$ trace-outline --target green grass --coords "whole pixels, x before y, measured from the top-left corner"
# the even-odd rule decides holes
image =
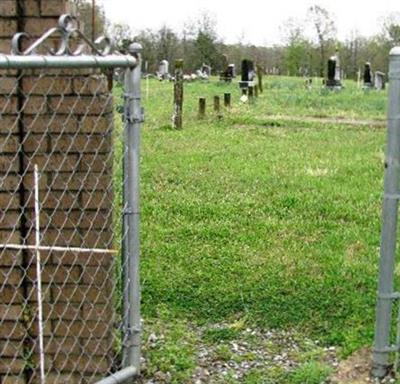
[[[284,123],[271,120],[270,115],[343,117],[361,119],[385,119],[386,92],[360,91],[349,81],[342,92],[325,92],[315,85],[312,91],[304,90],[303,79],[269,78],[263,94],[253,106],[239,104],[238,84],[229,85],[192,83],[185,86],[184,130],[176,132],[170,128],[172,108],[172,84],[150,81],[150,98],[145,102],[146,122],[143,128],[141,178],[143,316],[153,325],[163,308],[168,310],[157,327],[165,326],[168,341],[160,349],[146,351],[150,362],[149,374],[172,367],[176,382],[187,382],[195,365],[194,348],[197,339],[184,332],[185,324],[201,325],[243,319],[247,324],[266,328],[295,329],[310,337],[318,338],[322,344],[340,346],[344,355],[372,342],[378,259],[385,130],[368,127],[327,124],[297,121]],[[246,383],[320,383],[328,374],[327,368],[316,360],[306,362],[289,376],[265,371],[252,372]],[[233,105],[231,112],[224,111],[224,119],[218,121],[211,110],[212,95],[232,91]],[[211,330],[204,335],[208,342],[216,343],[236,337],[234,330]],[[197,118],[197,99],[206,95],[209,105],[208,117],[200,122]],[[185,347],[180,347],[183,338]]]

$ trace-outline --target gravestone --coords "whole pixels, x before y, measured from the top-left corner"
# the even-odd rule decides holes
[[[207,78],[211,76],[211,66],[209,65],[203,64],[201,68],[201,72],[206,76],[207,76]]]
[[[372,77],[371,64],[368,62],[367,61],[364,67],[363,84],[363,88],[370,88],[373,86]]]
[[[244,92],[242,93],[246,93],[249,87],[254,87],[255,83],[254,81],[256,74],[254,65],[253,61],[245,59],[246,60],[242,60],[241,69],[241,81],[239,82],[239,86]]]
[[[169,73],[169,62],[166,60],[162,60],[159,64],[158,73],[157,71],[157,76],[161,82],[163,80],[168,80],[170,76]]]
[[[231,82],[233,78],[237,77],[236,76],[235,70],[235,66],[234,64],[230,64],[228,63],[228,59],[226,55],[223,55],[223,71],[221,71],[220,76],[220,81]]]
[[[374,77],[374,83],[375,89],[380,90],[384,90],[385,88],[385,73],[378,71],[376,71]]]
[[[336,55],[329,58],[328,63],[328,77],[325,83],[327,88],[332,89],[342,89],[341,78],[340,62],[338,54],[336,54]]]

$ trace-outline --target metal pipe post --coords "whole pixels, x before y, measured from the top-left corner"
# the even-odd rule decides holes
[[[384,195],[383,204],[380,261],[380,269],[377,306],[376,313],[376,323],[373,356],[373,366],[372,373],[375,377],[382,378],[388,373],[390,352],[394,352],[397,347],[392,347],[390,339],[392,316],[392,304],[396,296],[393,291],[393,283],[395,263],[397,224],[399,195],[400,169],[400,47],[395,47],[390,53],[390,86],[388,116],[388,133],[385,166]]]
[[[140,307],[140,279],[139,275],[140,249],[139,229],[140,221],[139,189],[140,139],[140,131],[143,118],[143,112],[141,106],[141,73],[140,54],[141,48],[140,44],[132,44],[129,51],[139,63],[135,68],[126,70],[125,77],[125,112],[124,191],[123,248],[124,288],[124,340],[123,363],[124,368],[134,367],[138,375],[140,371],[141,322]]]

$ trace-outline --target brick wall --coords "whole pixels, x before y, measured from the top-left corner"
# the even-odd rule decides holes
[[[35,244],[33,184],[33,167],[36,163],[40,169],[41,232],[43,245],[73,246],[87,248],[115,248],[112,229],[113,219],[112,153],[113,111],[107,78],[96,71],[37,70],[24,72],[10,71],[0,72],[0,243]],[[41,252],[42,266],[45,351],[47,383],[92,383],[105,376],[113,364],[113,327],[115,319],[113,308],[113,289],[114,257],[107,254],[95,254],[64,252]],[[2,248],[0,252],[0,383],[39,383],[36,254],[29,251],[15,251]],[[71,10],[67,0],[0,0],[0,53],[10,53],[10,38],[18,31],[25,31],[35,39],[50,28],[56,26],[59,15]]]

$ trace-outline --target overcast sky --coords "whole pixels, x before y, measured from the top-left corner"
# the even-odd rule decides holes
[[[115,22],[123,22],[128,24],[135,30],[147,28],[155,29],[165,24],[177,31],[181,31],[183,24],[190,18],[195,18],[204,10],[208,11],[217,21],[218,32],[225,42],[232,43],[242,40],[247,43],[263,45],[269,45],[280,42],[282,37],[281,27],[284,21],[290,17],[305,18],[307,8],[313,4],[318,4],[329,10],[334,18],[336,23],[339,38],[344,39],[350,35],[352,31],[357,30],[361,35],[370,36],[379,30],[379,19],[387,13],[400,11],[400,0],[383,0],[377,1],[363,0],[262,0],[244,1],[242,6],[240,1],[230,0],[138,0],[96,0],[104,5],[106,13],[109,19]]]

